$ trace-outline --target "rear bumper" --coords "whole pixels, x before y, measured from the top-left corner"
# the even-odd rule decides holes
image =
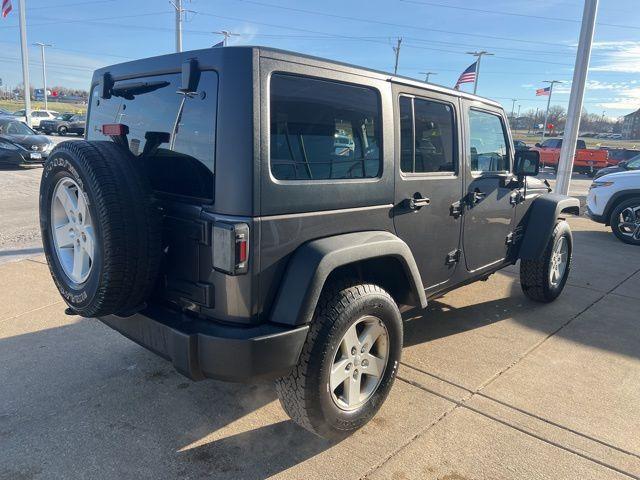
[[[126,318],[115,316],[100,317],[101,321],[147,349],[172,362],[177,371],[194,380],[210,378],[228,381],[248,382],[258,380],[270,380],[286,374],[296,365],[308,332],[308,326],[293,328],[285,328],[271,324],[265,324],[254,327],[231,326],[202,320],[195,320],[170,310],[159,307],[150,307],[141,313]]]

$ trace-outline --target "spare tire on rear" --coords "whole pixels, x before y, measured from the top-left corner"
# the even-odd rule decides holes
[[[60,144],[52,151],[44,167],[40,190],[40,225],[44,249],[53,279],[62,296],[74,312],[86,317],[95,317],[113,314],[125,316],[132,314],[141,307],[155,286],[161,257],[161,215],[154,202],[150,186],[130,152],[114,143],[106,141],[68,141]]]

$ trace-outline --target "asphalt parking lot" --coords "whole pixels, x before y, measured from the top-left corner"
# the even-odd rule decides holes
[[[640,258],[637,248],[617,241],[608,229],[582,217],[571,219],[575,243],[573,271],[563,295],[553,304],[541,305],[528,301],[520,290],[515,266],[488,279],[451,292],[422,311],[406,312],[404,361],[389,399],[371,423],[351,437],[335,444],[320,440],[293,424],[279,406],[272,385],[240,385],[209,381],[194,383],[176,373],[170,365],[95,320],[66,315],[37,245],[31,253],[8,254],[0,271],[0,479],[102,478],[111,479],[203,478],[224,479],[258,478],[487,479],[640,479],[640,330],[637,325],[640,308]],[[38,170],[0,171],[0,193],[9,185],[23,192],[24,219],[37,219],[37,212],[25,207],[37,203]],[[20,248],[36,238],[26,235],[0,245],[0,254]],[[573,183],[576,196],[583,182],[591,182],[585,176]],[[5,232],[6,208],[1,208],[0,231]]]

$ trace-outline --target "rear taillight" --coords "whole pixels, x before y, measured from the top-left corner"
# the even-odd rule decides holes
[[[213,229],[213,265],[216,270],[232,275],[236,275],[246,273],[248,269],[249,251],[249,226],[244,223],[215,222]]]

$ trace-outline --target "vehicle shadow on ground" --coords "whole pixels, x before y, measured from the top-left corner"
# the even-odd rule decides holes
[[[52,478],[72,477],[95,478],[150,478],[150,472],[156,472],[155,478],[266,478],[298,464],[329,448],[332,444],[313,435],[287,419],[280,407],[272,384],[236,384],[213,381],[193,382],[178,374],[171,365],[92,319],[80,319],[71,325],[0,339],[3,366],[0,372],[0,442],[7,457],[16,459],[16,471],[27,471],[38,466],[51,473]],[[116,458],[124,470],[112,470]],[[53,436],[61,441],[51,443],[50,432],[61,432]],[[42,452],[36,459],[30,451]],[[98,471],[111,472],[104,477]],[[26,382],[24,371],[30,372]]]

